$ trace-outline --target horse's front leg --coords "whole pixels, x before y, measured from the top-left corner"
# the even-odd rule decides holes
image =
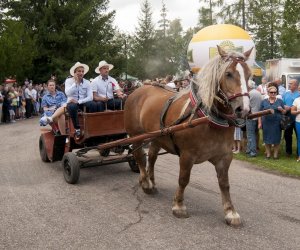
[[[179,181],[179,185],[177,189],[174,197],[172,211],[174,216],[178,217],[179,218],[185,218],[189,217],[186,207],[183,203],[184,199],[184,191],[189,182],[190,178],[191,170],[194,163],[191,157],[187,155],[182,154],[180,157],[180,166]]]
[[[239,226],[241,223],[241,219],[239,215],[235,210],[231,200],[230,193],[230,188],[229,181],[228,172],[232,159],[232,153],[230,152],[229,154],[213,161],[211,161],[215,166],[222,198],[222,202],[225,215],[225,220],[228,225],[235,226]]]
[[[140,173],[139,182],[144,192],[148,194],[153,192],[153,183],[152,183],[146,170],[146,155],[142,147],[142,143],[137,143],[133,145],[133,155],[139,167]]]

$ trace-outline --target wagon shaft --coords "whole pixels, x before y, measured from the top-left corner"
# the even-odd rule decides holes
[[[100,150],[109,148],[122,145],[128,145],[136,142],[149,140],[160,136],[168,135],[171,133],[185,129],[194,127],[204,123],[208,123],[209,121],[208,117],[201,117],[203,118],[198,118],[193,120],[190,122],[186,122],[181,124],[168,127],[163,129],[150,132],[139,135],[132,137],[119,140],[108,143],[103,144],[98,146],[99,151]]]
[[[203,117],[195,119],[190,122],[186,122],[181,124],[168,127],[161,130],[158,130],[146,133],[128,138],[118,140],[100,145],[97,148],[100,150],[106,149],[118,146],[125,145],[129,145],[133,143],[142,141],[146,142],[154,138],[161,136],[167,135],[174,132],[193,127],[197,126],[204,123],[208,123],[210,119],[206,116],[207,117]],[[274,111],[270,109],[266,110],[254,113],[248,115],[247,119],[252,119],[266,115],[274,113]]]

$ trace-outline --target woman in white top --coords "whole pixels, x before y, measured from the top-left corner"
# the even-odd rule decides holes
[[[295,119],[295,125],[296,131],[297,143],[298,153],[297,151],[298,157],[297,162],[300,162],[300,129],[300,97],[299,97],[294,100],[294,101],[291,108],[291,114],[296,116]]]

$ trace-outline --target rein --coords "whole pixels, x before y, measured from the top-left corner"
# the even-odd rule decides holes
[[[239,93],[232,95],[228,97],[227,96],[221,89],[218,91],[218,95],[217,95],[213,98],[215,99],[225,107],[230,107],[230,102],[235,99],[239,97],[245,96],[250,97],[249,94],[250,93]],[[221,96],[218,96],[219,95]]]

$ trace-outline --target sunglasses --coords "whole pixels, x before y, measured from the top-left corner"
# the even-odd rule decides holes
[[[271,94],[276,94],[278,92],[268,92]]]

